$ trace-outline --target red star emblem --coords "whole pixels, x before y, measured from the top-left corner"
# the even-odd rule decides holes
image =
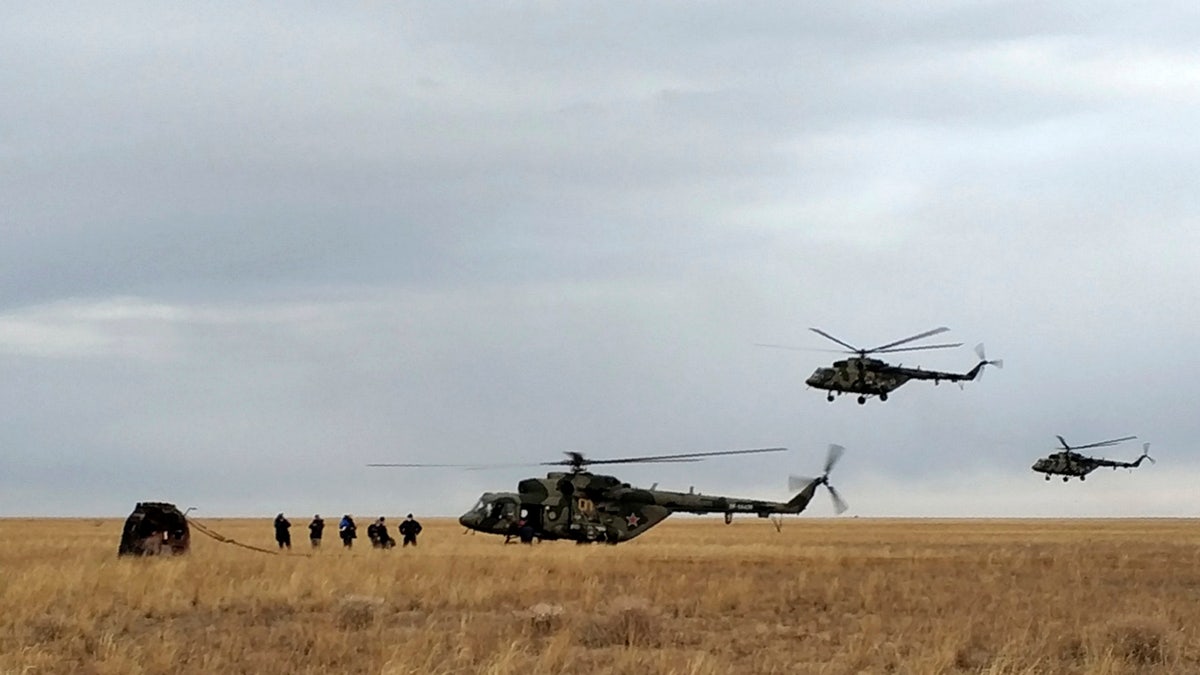
[[[636,513],[632,513],[626,517],[627,525],[631,528],[636,528],[640,521],[639,517]]]

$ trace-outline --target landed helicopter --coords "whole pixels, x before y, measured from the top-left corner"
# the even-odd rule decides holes
[[[1031,467],[1033,471],[1044,473],[1047,481],[1051,480],[1051,475],[1061,475],[1063,482],[1068,482],[1072,476],[1077,476],[1081,481],[1085,480],[1087,475],[1098,468],[1138,468],[1144,460],[1156,461],[1148,455],[1149,443],[1143,443],[1143,454],[1130,463],[1086,456],[1075,451],[1079,450],[1112,446],[1122,442],[1135,439],[1136,435],[1073,447],[1068,445],[1063,436],[1057,436],[1062,446],[1063,450],[1037,460]]]
[[[959,347],[963,343],[957,343],[904,347],[900,346],[916,340],[947,332],[948,328],[940,327],[870,349],[857,348],[815,327],[810,330],[846,348],[843,353],[856,354],[851,358],[835,361],[831,366],[816,369],[805,382],[809,386],[828,391],[827,400],[831,402],[843,393],[859,394],[857,401],[862,406],[870,396],[878,396],[880,401],[886,401],[890,392],[912,380],[932,380],[935,385],[943,381],[961,382],[975,380],[987,365],[1003,368],[1003,360],[987,360],[981,343],[975,349],[980,361],[966,373],[945,372],[892,365],[867,355]],[[762,343],[756,346],[803,351],[829,351]]]
[[[838,514],[846,511],[847,505],[829,482],[829,473],[845,450],[841,446],[830,445],[823,474],[817,478],[789,477],[789,488],[800,491],[788,502],[778,502],[659,490],[656,484],[648,489],[634,487],[613,476],[590,473],[586,467],[596,465],[645,463],[697,462],[709,457],[786,451],[785,447],[592,460],[577,452],[567,452],[568,459],[541,463],[537,466],[566,466],[568,471],[551,471],[543,478],[528,478],[520,481],[516,492],[489,492],[482,495],[474,507],[458,519],[469,530],[513,538],[548,540],[570,540],[580,543],[621,543],[635,538],[677,512],[700,514],[723,513],[726,524],[732,523],[734,514],[752,514],[764,519],[777,514],[798,514],[805,510],[820,485],[826,486]],[[371,466],[492,468],[476,465],[372,464]]]

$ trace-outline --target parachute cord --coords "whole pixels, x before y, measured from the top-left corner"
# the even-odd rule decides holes
[[[187,521],[192,527],[201,533],[221,543],[226,543],[253,551],[274,555],[279,555],[278,551],[258,547],[240,542],[220,534],[216,532],[194,519],[188,518]],[[306,557],[311,557],[311,554],[305,553],[291,554]]]

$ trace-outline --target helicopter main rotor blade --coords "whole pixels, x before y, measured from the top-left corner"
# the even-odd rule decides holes
[[[850,350],[854,353],[860,353],[862,350],[839,339],[817,328],[809,328],[809,330],[818,334]]]
[[[551,462],[542,462],[542,466],[560,466],[616,464],[637,463],[650,463],[674,461],[698,461],[703,458],[718,456],[740,455],[787,451],[787,448],[777,447],[779,448],[765,448],[738,450],[694,453],[684,453],[665,455],[647,456],[594,460],[581,457]]]
[[[871,353],[901,345],[912,341],[939,334],[949,331],[948,327],[940,327],[921,333],[865,351]]]
[[[856,352],[850,352],[846,350],[842,350],[822,348],[817,348],[801,347],[786,345],[759,343],[754,343],[754,346],[788,350],[793,351],[812,352],[835,353],[858,353]]]
[[[479,470],[503,468],[522,468],[538,466],[538,464],[526,463],[498,464],[464,464],[442,463],[369,463],[365,466],[376,468],[457,468],[467,470]]]
[[[480,465],[468,464],[430,463],[369,463],[365,466],[372,467],[401,468],[473,468]]]
[[[947,343],[943,344],[894,348],[870,350],[870,353],[892,353],[938,349],[960,347],[964,343]]]
[[[1077,450],[1111,446],[1121,442],[1132,440],[1138,438],[1135,436],[1129,436],[1090,444],[1072,447],[1072,449]]]

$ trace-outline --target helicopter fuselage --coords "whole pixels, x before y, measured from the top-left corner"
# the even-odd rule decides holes
[[[1079,477],[1082,481],[1089,474],[1098,468],[1138,468],[1144,460],[1150,457],[1145,453],[1133,462],[1124,462],[1086,456],[1072,451],[1062,451],[1037,460],[1031,467],[1033,471],[1045,474],[1048,481],[1052,475],[1061,475],[1066,482],[1071,477]]]
[[[1059,452],[1037,460],[1031,467],[1033,471],[1046,474],[1048,480],[1051,475],[1059,475],[1067,477],[1083,477],[1095,470],[1099,465],[1091,458],[1077,453]]]
[[[834,362],[831,367],[817,368],[805,382],[808,386],[829,391],[831,401],[833,394],[852,393],[868,396],[880,396],[881,400],[886,400],[886,395],[911,380],[932,380],[936,384],[943,380],[956,382],[974,380],[984,364],[979,364],[966,373],[959,373],[909,368],[891,365],[881,360],[872,358],[852,358]]]
[[[798,514],[806,508],[821,480],[815,479],[789,502],[777,502],[651,489],[636,488],[613,477],[582,472],[551,472],[544,478],[530,478],[520,482],[516,493],[484,493],[474,507],[459,518],[460,524],[471,530],[508,537],[519,536],[523,528],[541,540],[569,539],[579,542],[602,542],[614,544],[633,539],[677,512],[700,514],[723,513],[728,524],[735,513],[750,514],[765,518],[773,514]]]

